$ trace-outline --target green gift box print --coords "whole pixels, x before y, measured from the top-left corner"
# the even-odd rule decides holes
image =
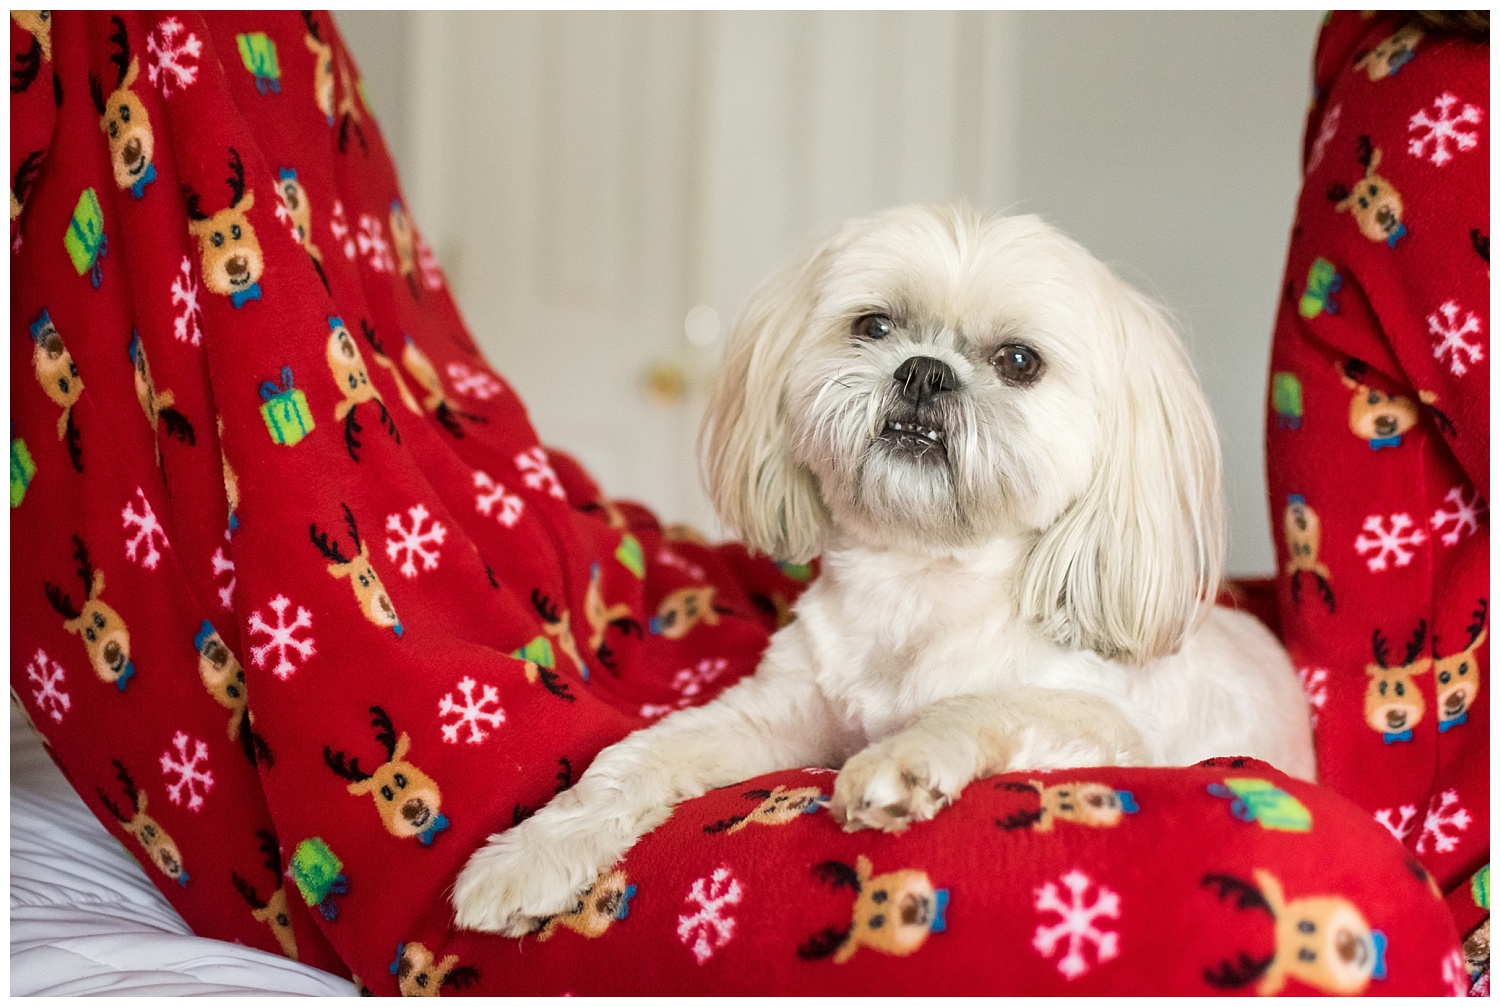
[[[11,443],[11,487],[10,496],[12,508],[18,508],[37,470],[24,441],[13,437]]]
[[[275,43],[263,32],[236,35],[236,43],[244,65],[254,77],[257,89],[262,95],[269,91],[279,93],[280,68]]]
[[[94,189],[89,187],[81,193],[64,237],[65,248],[78,275],[88,274],[93,287],[97,289],[102,281],[102,271],[98,261],[107,253],[107,244],[101,207]]]
[[[285,366],[282,370],[280,387],[274,381],[263,381],[260,387],[260,394],[263,401],[261,412],[269,433],[275,443],[290,446],[296,444],[315,428],[315,423],[303,391],[294,388],[291,367]]]

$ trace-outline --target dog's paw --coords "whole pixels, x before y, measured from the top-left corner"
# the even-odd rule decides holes
[[[973,760],[917,734],[899,734],[859,752],[846,762],[835,782],[830,811],[848,832],[867,827],[887,832],[902,832],[912,823],[930,819],[955,799],[972,777]]]
[[[491,837],[486,846],[473,853],[454,885],[452,901],[457,927],[520,937],[534,932],[547,917],[574,911],[581,896],[614,862],[616,854],[595,834],[573,822],[566,823],[573,828],[548,828],[537,821],[545,811],[506,832]]]

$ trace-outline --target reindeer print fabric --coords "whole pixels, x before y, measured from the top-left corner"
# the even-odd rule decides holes
[[[1281,631],[1316,711],[1320,779],[1370,812],[1423,863],[1452,901],[1466,934],[1488,914],[1463,892],[1488,861],[1490,716],[1487,693],[1489,620],[1489,77],[1488,46],[1426,30],[1395,15],[1335,14],[1324,30],[1315,65],[1315,97],[1306,128],[1303,190],[1294,224],[1271,361],[1273,374],[1267,438],[1269,485],[1281,570],[1279,601]]]
[[[1351,552],[1367,513],[1389,534],[1464,532],[1442,556],[1481,568],[1485,519],[1435,529],[1404,494],[1460,487],[1456,507],[1488,492],[1439,457],[1426,390],[1472,446],[1484,431],[1468,407],[1446,356],[1410,392],[1384,376],[1390,360],[1360,345],[1364,368],[1286,358],[1277,407],[1302,424],[1285,435],[1346,438],[1345,453],[1401,469],[1343,504],[1308,473],[1277,485],[1302,499],[1282,594],[1293,640],[1340,641],[1319,712],[1327,788],[1233,757],[1189,768],[1017,774],[974,783],[955,806],[907,834],[842,833],[823,810],[835,775],[817,767],[753,779],[685,804],[558,916],[521,941],[452,930],[447,890],[473,850],[570,787],[600,748],[678,708],[706,701],[749,671],[817,568],[774,564],[607,498],[574,461],[539,444],[521,402],[474,348],[404,198],[348,54],[327,13],[12,13],[12,691],[75,788],[197,933],[295,957],[384,995],[619,993],[1443,993],[1467,983],[1452,897],[1482,861],[1487,605],[1478,572],[1432,601],[1433,545],[1414,564]],[[1407,255],[1438,235],[1403,133],[1326,154],[1347,184],[1375,173],[1401,191],[1405,235],[1373,242],[1331,201],[1317,207],[1362,250]],[[1300,325],[1362,318],[1363,265],[1330,241],[1313,291],[1291,303]],[[1347,379],[1405,400],[1412,422],[1351,431]],[[1451,291],[1457,328],[1485,308],[1468,289]],[[1402,724],[1388,719],[1395,687],[1423,691]],[[1419,79],[1421,44],[1395,83]],[[1425,832],[1404,809],[1450,823]],[[1386,577],[1404,600],[1378,603]],[[1357,772],[1382,759],[1381,783]]]

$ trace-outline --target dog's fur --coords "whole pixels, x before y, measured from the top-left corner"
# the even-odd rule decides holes
[[[680,711],[604,750],[574,787],[476,853],[459,877],[453,898],[459,926],[520,936],[561,911],[682,801],[765,772],[807,765],[840,767],[830,811],[846,827],[898,831],[934,815],[976,778],[1001,772],[1103,765],[1186,765],[1214,755],[1250,755],[1312,780],[1314,761],[1306,702],[1284,651],[1254,618],[1212,606],[1224,552],[1221,459],[1210,412],[1184,351],[1163,313],[1075,243],[1034,217],[985,217],[957,207],[912,207],[849,223],[809,256],[760,286],[731,335],[702,438],[708,487],[724,520],[755,548],[788,561],[823,554],[822,575],[795,605],[796,619],[774,636],[757,672],[704,706]],[[1041,357],[1040,376],[1030,383],[1003,379],[996,350],[1020,344]],[[916,399],[897,368],[913,356],[937,359],[951,372]],[[935,434],[893,432],[890,422],[926,427]]]

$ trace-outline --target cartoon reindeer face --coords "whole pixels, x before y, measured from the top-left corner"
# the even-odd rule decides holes
[[[277,192],[296,240],[310,250],[314,251],[309,240],[311,232],[311,207],[305,189],[299,181],[295,170],[291,168],[280,168],[277,181]]]
[[[205,620],[194,638],[194,644],[199,656],[199,673],[204,686],[217,703],[232,713],[228,730],[230,740],[237,740],[241,722],[247,706],[244,669],[209,621]]]
[[[146,107],[132,89],[139,74],[138,59],[130,55],[127,32],[123,20],[117,16],[111,18],[115,27],[110,38],[116,49],[110,58],[118,70],[116,87],[106,98],[97,77],[90,73],[91,95],[100,118],[100,128],[107,135],[114,178],[119,188],[130,190],[136,199],[143,196],[145,186],[155,179],[154,154],[154,137]]]
[[[210,215],[201,210],[199,196],[184,185],[190,233],[199,240],[201,272],[205,286],[211,291],[228,297],[237,309],[250,300],[260,300],[259,281],[264,271],[264,256],[247,214],[254,205],[254,193],[246,190],[244,168],[236,149],[229,147],[230,176],[226,180],[232,195],[229,207]]]
[[[357,759],[325,747],[324,760],[332,771],[350,781],[347,788],[350,795],[371,795],[377,811],[387,831],[398,838],[418,838],[422,845],[430,845],[437,835],[448,828],[448,819],[440,813],[441,797],[437,784],[405,758],[410,746],[410,738],[404,731],[398,737],[389,717],[380,706],[371,706],[372,726],[376,729],[375,738],[385,749],[385,761],[370,772],[363,771]]]
[[[338,542],[332,541],[328,533],[320,533],[316,525],[310,525],[310,540],[322,554],[331,561],[327,569],[334,578],[349,578],[357,604],[367,620],[377,626],[392,628],[398,637],[402,635],[403,629],[390,598],[370,561],[367,546],[359,536],[356,520],[347,504],[340,504],[344,512],[346,524],[357,552],[352,558],[343,552]]]
[[[156,821],[146,814],[147,800],[145,794],[138,791],[123,763],[113,759],[119,779],[132,813],[127,814],[114,804],[113,800],[101,788],[95,790],[104,806],[120,821],[122,829],[135,837],[150,859],[164,875],[185,887],[190,878],[184,866],[181,854],[174,841]]]
[[[287,957],[297,961],[298,956],[295,938],[288,912],[285,890],[282,880],[282,861],[275,835],[267,830],[259,830],[256,835],[261,839],[260,850],[266,855],[265,866],[276,881],[277,888],[269,897],[261,898],[252,884],[235,872],[231,875],[233,883],[251,909],[253,918],[269,927]]]
[[[20,27],[32,35],[38,46],[41,60],[50,62],[52,58],[50,33],[51,21],[51,11],[28,11],[12,10],[11,19]]]
[[[825,796],[818,787],[787,788],[781,784],[771,790],[757,789],[744,792],[743,796],[759,800],[759,804],[747,814],[730,818],[704,826],[704,832],[733,834],[753,823],[773,826],[786,824],[798,819],[803,815],[817,812]]]
[[[1314,578],[1321,596],[1330,612],[1334,610],[1335,600],[1328,567],[1319,558],[1321,535],[1321,520],[1315,511],[1308,506],[1302,494],[1290,494],[1283,516],[1283,530],[1288,553],[1288,560],[1284,571],[1289,580],[1291,598],[1294,603],[1300,603],[1302,574],[1309,574]]]
[[[1431,657],[1417,658],[1423,648],[1426,631],[1426,621],[1421,619],[1408,645],[1402,664],[1394,666],[1389,665],[1388,644],[1378,629],[1373,632],[1371,643],[1376,662],[1367,666],[1367,674],[1370,678],[1364,701],[1365,721],[1371,728],[1382,734],[1386,743],[1411,740],[1413,728],[1421,721],[1425,712],[1425,700],[1414,679],[1432,666]]]
[[[613,667],[612,655],[604,643],[605,629],[612,624],[626,632],[639,632],[639,625],[630,615],[630,606],[624,603],[606,605],[602,590],[602,574],[598,562],[591,565],[590,581],[585,593],[584,610],[585,617],[591,629],[588,645],[591,652],[597,655],[606,667]]]
[[[1342,184],[1332,185],[1326,194],[1338,212],[1350,212],[1362,234],[1370,240],[1384,242],[1393,247],[1408,231],[1402,221],[1403,207],[1402,198],[1390,182],[1375,173],[1381,161],[1381,150],[1372,146],[1369,136],[1360,136],[1358,160],[1365,168],[1364,176],[1351,190]]]
[[[1034,791],[1039,795],[1040,803],[1038,810],[1018,814],[997,822],[1001,827],[1010,830],[1030,825],[1035,832],[1050,832],[1058,820],[1095,828],[1113,827],[1119,824],[1125,814],[1133,814],[1139,809],[1130,791],[1118,791],[1102,783],[1078,782],[1049,785],[1035,779],[1027,784],[1010,782],[1000,785],[1005,789]]]
[[[49,313],[44,309],[30,327],[34,344],[33,361],[37,378],[45,394],[64,411],[58,423],[59,438],[61,439],[71,418],[71,410],[81,397],[84,387],[78,372],[78,368],[51,319]]]
[[[48,581],[45,585],[46,596],[53,607],[64,619],[64,629],[82,638],[90,662],[101,680],[114,684],[123,692],[135,671],[131,658],[129,633],[124,621],[115,611],[98,597],[104,588],[104,571],[94,569],[82,538],[76,533],[73,537],[75,548],[74,556],[78,563],[77,573],[85,589],[85,601],[81,607],[75,605],[70,596]]]
[[[1370,81],[1375,82],[1395,74],[1413,58],[1415,48],[1423,36],[1423,30],[1415,25],[1405,25],[1355,62],[1354,69],[1365,71]]]
[[[319,26],[310,12],[302,12],[309,33],[304,37],[304,44],[314,57],[314,95],[317,106],[324,114],[330,127],[334,126],[334,89],[335,85],[333,47],[322,40]]]
[[[1346,899],[1334,896],[1313,896],[1287,901],[1279,880],[1259,868],[1254,871],[1255,885],[1225,874],[1206,874],[1203,885],[1216,887],[1220,898],[1235,896],[1238,909],[1263,909],[1274,920],[1275,944],[1271,957],[1258,961],[1241,951],[1237,965],[1224,961],[1216,969],[1205,970],[1204,978],[1218,988],[1240,988],[1260,980],[1255,991],[1264,997],[1278,994],[1290,976],[1327,994],[1350,995],[1364,993],[1371,979],[1385,978],[1386,935],[1371,928],[1358,909]]]
[[[1362,361],[1350,358],[1341,370],[1341,381],[1354,392],[1350,402],[1349,427],[1356,436],[1368,442],[1373,450],[1400,446],[1402,435],[1416,425],[1420,415],[1417,403],[1402,395],[1388,395],[1366,384],[1363,380],[1367,367]]]
[[[447,986],[462,990],[478,980],[478,971],[472,966],[455,967],[459,957],[453,954],[447,955],[439,962],[428,948],[419,941],[398,945],[396,957],[390,967],[390,972],[397,977],[400,995],[404,997],[435,997],[441,995],[441,990]]]
[[[1433,670],[1437,687],[1437,699],[1440,733],[1467,721],[1467,713],[1474,703],[1481,686],[1477,650],[1487,640],[1487,599],[1481,599],[1474,613],[1474,620],[1467,628],[1470,638],[1464,649],[1452,655],[1434,657]],[[1436,656],[1437,640],[1434,635],[1433,647]]]
[[[719,624],[719,618],[712,602],[717,589],[712,585],[700,585],[682,588],[667,595],[658,606],[656,615],[650,622],[650,632],[675,640],[681,638],[700,622],[710,626]]]
[[[335,407],[335,418],[340,421],[359,404],[380,399],[380,395],[371,382],[358,345],[340,317],[329,317],[330,334],[326,348],[326,358],[335,381],[344,397]]]
[[[834,887],[849,887],[857,893],[850,926],[843,930],[827,928],[803,944],[797,954],[805,960],[831,957],[836,964],[848,961],[862,945],[889,955],[907,956],[919,949],[931,933],[944,931],[948,891],[935,889],[925,872],[907,869],[874,876],[871,861],[861,854],[853,867],[838,861],[825,861],[814,868],[815,876]]]
[[[195,444],[195,434],[192,425],[182,413],[174,407],[175,397],[170,390],[158,390],[153,379],[145,349],[137,334],[133,334],[128,350],[134,369],[133,377],[137,398],[152,430],[156,443],[156,455],[159,466],[162,460],[160,444],[160,425],[165,425],[167,432],[176,439],[189,445]]]
[[[627,918],[630,900],[635,896],[636,886],[628,883],[623,871],[615,870],[602,876],[579,897],[572,911],[548,918],[541,929],[538,940],[548,940],[559,927],[565,927],[591,939],[600,936],[617,920]]]

